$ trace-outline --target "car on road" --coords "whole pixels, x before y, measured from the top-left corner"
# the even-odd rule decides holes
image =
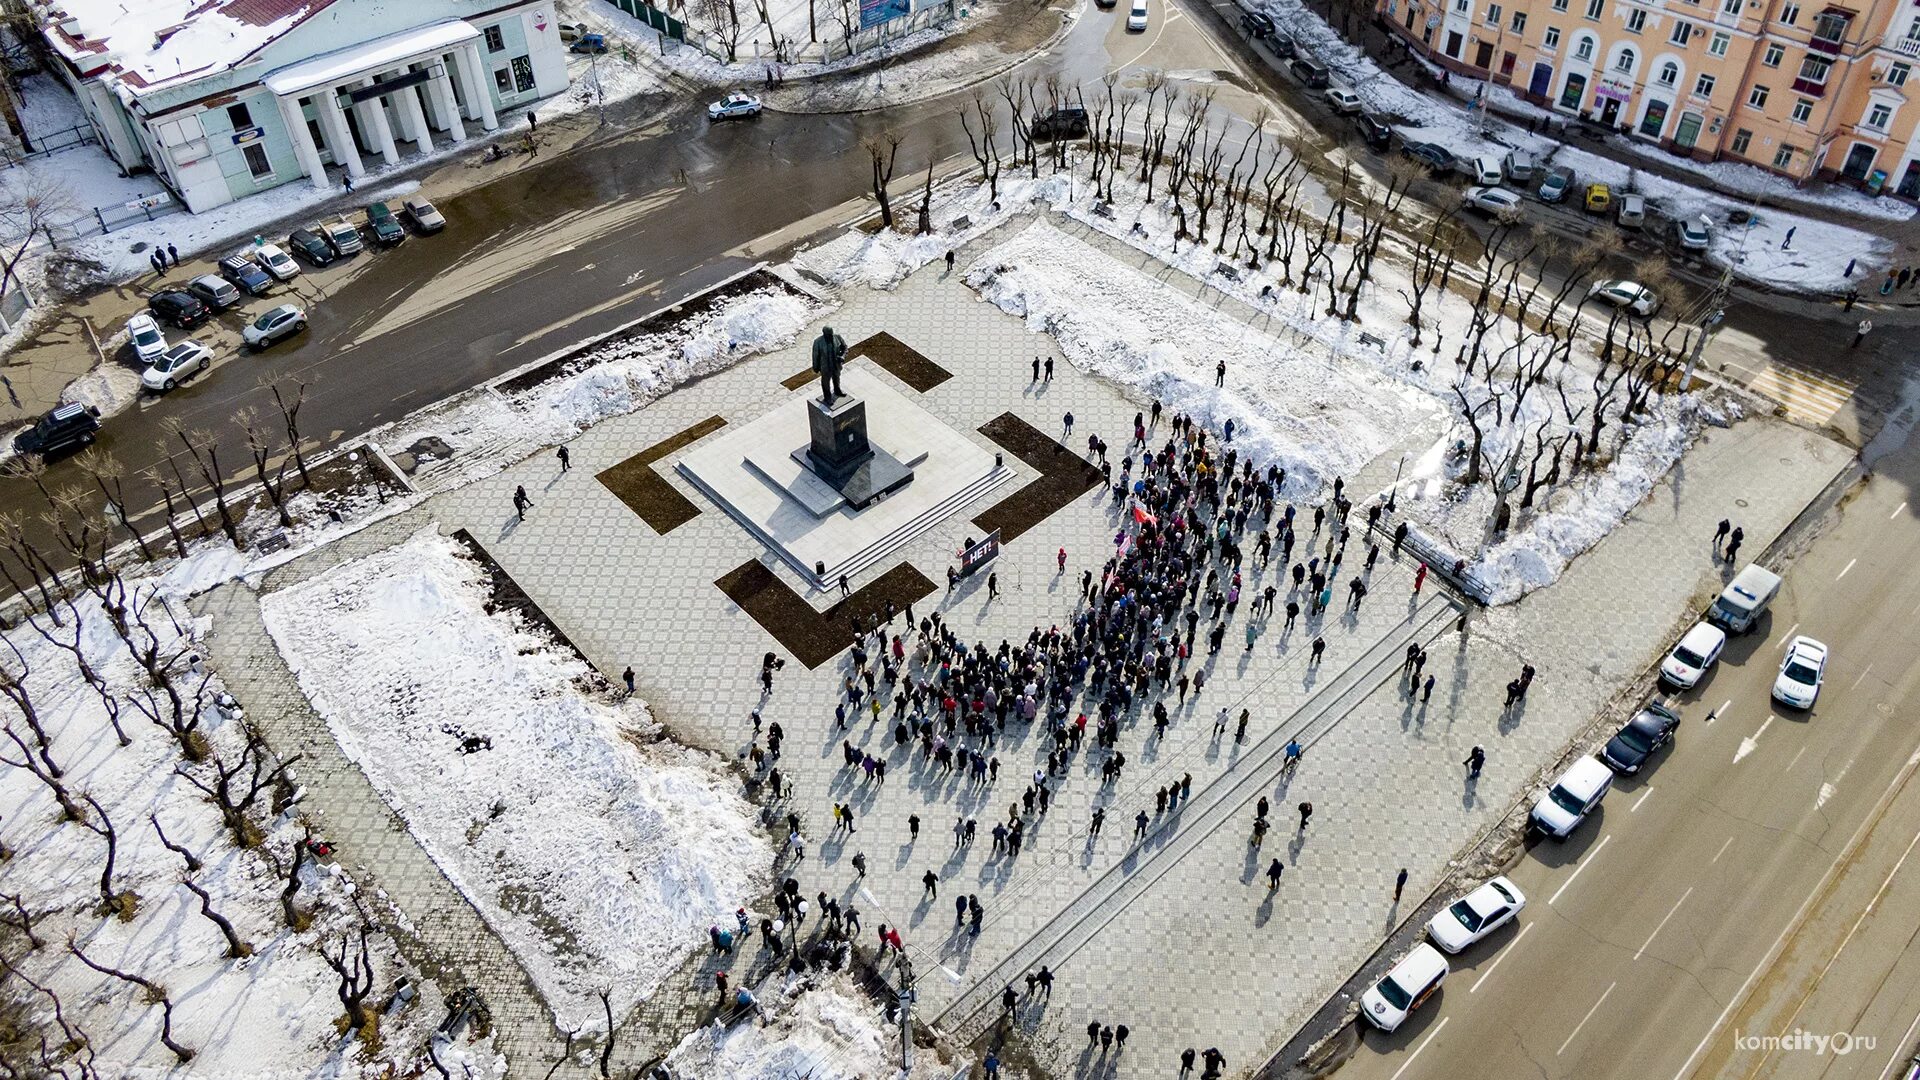
[[[1573,189],[1575,178],[1573,171],[1565,166],[1556,166],[1548,170],[1537,192],[1537,196],[1542,202],[1557,203],[1565,200]]]
[[[577,22],[563,22],[556,25],[560,42],[570,44],[589,32],[585,24]]]
[[[1712,235],[1710,221],[1704,216],[1692,218],[1683,218],[1676,221],[1676,237],[1679,245],[1684,251],[1697,252],[1706,251],[1711,242]]]
[[[1612,195],[1610,187],[1603,183],[1590,183],[1585,190],[1584,207],[1588,213],[1603,214],[1608,211],[1612,204]]]
[[[591,55],[603,54],[608,52],[608,45],[604,36],[598,33],[589,32],[583,34],[569,45],[569,51],[576,54]]]
[[[1670,743],[1680,723],[1680,715],[1659,702],[1651,702],[1644,707],[1611,738],[1602,750],[1600,759],[1618,773],[1636,774],[1658,750]]]
[[[1658,310],[1660,303],[1658,296],[1645,286],[1638,283],[1622,279],[1607,279],[1595,283],[1589,290],[1588,296],[1629,311],[1636,315],[1650,317]]]
[[[1495,215],[1519,208],[1523,200],[1518,194],[1503,188],[1480,185],[1469,188],[1465,194],[1466,205],[1491,215]]]
[[[326,267],[337,259],[331,247],[316,233],[308,229],[298,229],[289,234],[288,245],[293,254],[307,261],[316,267]]]
[[[1679,689],[1689,689],[1697,685],[1717,660],[1726,645],[1727,636],[1723,630],[1709,623],[1701,622],[1692,627],[1679,641],[1660,665],[1659,676],[1662,681]]]
[[[212,351],[203,344],[190,339],[173,345],[150,365],[141,376],[142,385],[148,390],[158,392],[170,391],[179,384],[210,368]]]
[[[46,458],[62,452],[91,444],[100,428],[99,413],[96,408],[76,403],[67,403],[56,407],[44,415],[31,427],[15,435],[14,446],[16,453]]]
[[[1363,110],[1364,104],[1360,97],[1351,90],[1343,87],[1330,87],[1323,92],[1324,98],[1337,114],[1344,115],[1357,114]]]
[[[1808,709],[1813,706],[1822,685],[1829,650],[1824,644],[1808,636],[1801,635],[1795,637],[1789,644],[1778,675],[1773,685],[1772,697],[1783,704],[1796,709]]]
[[[1430,945],[1420,942],[1378,982],[1362,993],[1360,1014],[1371,1026],[1388,1033],[1394,1031],[1438,990],[1449,970],[1445,957]]]
[[[1581,757],[1559,776],[1535,804],[1530,814],[1530,826],[1555,839],[1566,839],[1601,802],[1612,784],[1613,772],[1593,756]]]
[[[366,207],[366,217],[368,230],[372,235],[375,243],[382,247],[394,247],[403,242],[407,234],[390,208],[383,202],[373,202]]]
[[[1291,36],[1277,30],[1269,37],[1268,46],[1277,57],[1284,60],[1290,60],[1299,55],[1298,45]]]
[[[1753,631],[1784,583],[1779,575],[1756,563],[1744,567],[1726,587],[1707,612],[1707,619],[1732,633],[1744,634]]]
[[[277,341],[304,331],[307,325],[307,318],[305,310],[293,304],[282,304],[268,310],[244,328],[242,333],[243,343],[255,351],[263,350]]]
[[[230,255],[219,260],[217,267],[219,275],[250,296],[261,296],[267,294],[273,286],[273,278],[252,259],[244,255]]]
[[[1393,135],[1391,127],[1377,116],[1364,112],[1354,116],[1354,123],[1366,145],[1377,151],[1383,152],[1390,149]]]
[[[1104,10],[1109,10],[1117,7],[1117,0],[1095,0],[1096,6]]]
[[[1409,157],[1426,165],[1431,173],[1450,173],[1455,169],[1456,157],[1445,148],[1433,143],[1415,142],[1408,142],[1402,145],[1402,153]]]
[[[402,218],[421,234],[433,234],[442,231],[446,226],[445,218],[429,200],[423,197],[413,196],[403,200],[400,214]]]
[[[1496,876],[1436,914],[1428,923],[1427,934],[1434,944],[1449,954],[1457,954],[1514,919],[1526,904],[1526,897],[1511,880],[1503,876]]]
[[[128,320],[127,327],[131,346],[137,359],[144,361],[149,361],[161,354],[168,347],[168,343],[156,319],[149,313],[139,313]]]
[[[287,282],[300,275],[301,271],[297,263],[281,248],[273,244],[262,244],[254,249],[253,255],[259,266],[276,280],[282,282]]]
[[[1308,89],[1325,89],[1330,86],[1331,74],[1330,70],[1317,60],[1306,56],[1297,56],[1289,62],[1289,69]]]
[[[186,287],[188,292],[200,300],[214,311],[222,311],[238,303],[242,294],[234,285],[220,276],[206,274],[194,278]]]
[[[349,257],[363,250],[363,240],[357,228],[343,220],[319,224],[316,228],[337,257]]]
[[[1262,12],[1244,11],[1240,17],[1240,27],[1248,36],[1256,38],[1272,36],[1277,30],[1274,20],[1268,15]]]
[[[720,100],[709,105],[707,111],[710,121],[715,122],[732,119],[751,118],[759,115],[762,110],[762,104],[759,98],[744,91],[733,91]]]
[[[1637,230],[1644,225],[1646,214],[1646,201],[1644,196],[1633,193],[1624,193],[1616,200],[1616,221],[1621,228]]]
[[[1508,152],[1503,159],[1503,170],[1508,181],[1523,188],[1533,182],[1538,176],[1540,168],[1538,160],[1530,151],[1516,148]]]
[[[192,329],[207,321],[211,313],[203,302],[188,292],[170,289],[159,292],[150,297],[148,305],[153,315],[161,321],[180,329]]]
[[[1089,119],[1087,111],[1081,107],[1074,106],[1055,109],[1046,115],[1036,118],[1029,127],[1029,137],[1035,141],[1045,141],[1084,137],[1089,129]]]
[[[1133,0],[1125,28],[1130,32],[1143,32],[1147,29],[1149,20],[1147,0]]]

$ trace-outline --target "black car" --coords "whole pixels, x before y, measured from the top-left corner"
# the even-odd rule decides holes
[[[240,255],[233,255],[220,260],[217,267],[220,275],[238,288],[252,296],[266,295],[272,288],[273,280],[263,269],[250,258]]]
[[[1606,745],[1602,753],[1602,760],[1615,771],[1630,774],[1638,772],[1654,752],[1671,741],[1681,718],[1670,709],[1656,702],[1648,704],[1624,726]]]
[[[1298,56],[1298,48],[1296,42],[1290,37],[1276,30],[1269,37],[1268,46],[1277,57],[1284,60],[1290,60]]]
[[[1365,144],[1375,150],[1383,152],[1391,148],[1392,130],[1389,125],[1377,117],[1366,113],[1362,113],[1354,115],[1354,122]]]
[[[317,267],[329,266],[337,258],[331,246],[322,238],[311,230],[299,229],[289,235],[287,243],[293,254]]]
[[[14,441],[14,450],[23,455],[38,455],[44,457],[92,443],[100,427],[97,410],[77,403],[62,404],[50,411],[30,428],[17,435]]]
[[[1087,111],[1080,107],[1067,107],[1053,110],[1050,114],[1037,118],[1029,127],[1029,137],[1035,141],[1040,141],[1084,137],[1089,129],[1089,119]]]
[[[1453,154],[1445,148],[1433,143],[1408,142],[1402,146],[1402,152],[1407,156],[1423,163],[1433,172],[1446,173],[1454,168],[1456,160]]]
[[[367,224],[375,242],[382,247],[391,247],[399,244],[406,239],[407,234],[390,208],[383,202],[375,202],[367,207]]]
[[[181,329],[192,329],[207,321],[211,314],[207,305],[189,293],[177,290],[166,290],[149,297],[149,308],[158,319]]]
[[[1276,33],[1276,27],[1272,18],[1264,13],[1248,11],[1241,14],[1240,23],[1242,31],[1251,37],[1257,38],[1271,36]]]

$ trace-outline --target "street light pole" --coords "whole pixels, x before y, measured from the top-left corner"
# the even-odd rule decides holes
[[[1695,341],[1679,385],[1679,392],[1684,393],[1688,387],[1707,340],[1711,333],[1722,321],[1725,314],[1724,310],[1716,307],[1704,316],[1700,325],[1700,332]]]

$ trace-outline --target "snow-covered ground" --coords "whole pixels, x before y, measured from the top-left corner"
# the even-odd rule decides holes
[[[19,624],[8,629],[7,673],[20,680],[49,736],[48,748],[65,785],[96,827],[110,821],[116,834],[112,890],[137,894],[138,906],[127,919],[101,914],[100,877],[107,849],[105,838],[80,823],[63,822],[52,790],[17,766],[0,775],[0,811],[14,855],[0,866],[0,891],[19,895],[43,944],[27,951],[23,935],[13,934],[16,965],[57,993],[68,1018],[89,1039],[97,1076],[135,1076],[372,1078],[426,1070],[426,1041],[445,1013],[437,990],[409,968],[390,939],[376,932],[368,947],[376,978],[368,1005],[380,1009],[404,978],[419,995],[379,1017],[380,1049],[337,1035],[337,979],[318,953],[358,929],[356,884],[332,864],[307,863],[296,902],[314,923],[300,932],[284,926],[279,897],[286,861],[301,836],[297,801],[276,814],[277,791],[265,790],[251,816],[265,840],[252,850],[236,847],[215,806],[174,770],[212,784],[213,761],[184,765],[174,738],[130,705],[151,684],[96,600],[88,598],[65,610],[66,626],[35,620],[66,648]],[[163,566],[129,586],[163,657],[177,655],[177,684],[193,709],[194,690],[206,704],[199,728],[213,754],[231,768],[241,765],[246,744],[242,719],[211,707],[222,682],[199,665],[195,643],[204,631],[179,601],[217,576],[223,553],[210,548],[211,556]],[[140,991],[90,970],[66,949],[70,934],[93,961],[141,975],[165,987],[173,1005],[173,1037],[196,1055],[185,1067],[160,1043],[161,1012]],[[183,882],[183,859],[161,845],[154,818],[172,842],[196,854],[203,867],[189,875],[252,953],[230,959],[225,938]],[[440,1060],[455,1070],[470,1063],[478,1076],[500,1076],[505,1066],[488,1044],[463,1042],[440,1048]],[[29,1014],[58,1038],[49,1000],[28,991]],[[113,697],[127,746],[116,734],[102,694]],[[6,726],[27,736],[18,706],[8,704]],[[85,657],[99,690],[84,678],[72,647]],[[0,755],[19,762],[21,746],[8,741]]]
[[[590,1024],[598,1010],[595,990],[613,986],[616,1016],[652,991],[704,937],[704,931],[768,886],[773,851],[719,760],[662,740],[643,702],[590,687],[586,663],[511,612],[489,612],[488,574],[454,541],[427,529],[400,546],[347,563],[262,599],[265,625],[345,754],[360,767],[437,864],[520,960],[563,1027]]]
[[[716,1021],[689,1033],[666,1057],[664,1065],[674,1080],[946,1080],[961,1073],[965,1062],[943,1059],[938,1049],[915,1048],[912,1071],[899,1069],[899,1027],[845,975],[798,978],[776,973],[756,990],[758,1014],[729,1025]]]

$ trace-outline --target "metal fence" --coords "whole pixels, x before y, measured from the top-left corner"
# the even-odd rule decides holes
[[[954,20],[958,13],[958,0],[945,0],[832,41],[788,45],[777,51],[773,44],[756,38],[739,42],[730,58],[723,38],[690,25],[643,0],[605,0],[660,32],[664,38],[696,49],[720,64],[749,63],[832,63],[873,50],[882,49],[910,35]]]
[[[82,124],[57,131],[33,136],[32,141],[36,149],[30,152],[0,148],[0,168],[9,168],[43,157],[81,146],[98,143],[98,136],[90,125]]]

